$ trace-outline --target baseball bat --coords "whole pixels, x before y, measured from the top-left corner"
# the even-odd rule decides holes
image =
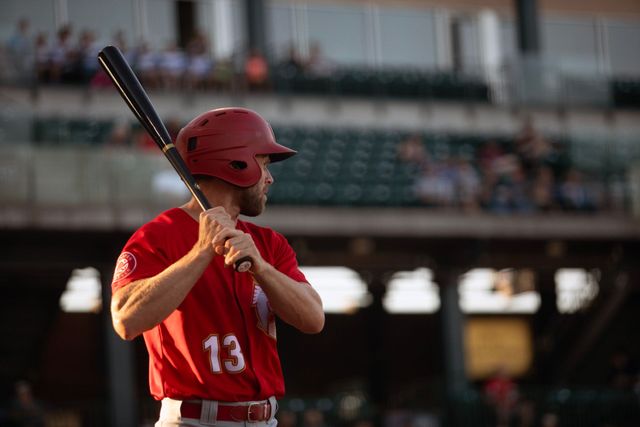
[[[144,89],[135,74],[118,48],[114,46],[106,46],[98,53],[98,60],[102,67],[110,78],[133,113],[165,155],[188,189],[203,210],[209,210],[212,206],[193,177],[173,143],[171,138],[163,122],[157,113]],[[235,262],[234,269],[239,272],[244,272],[250,269],[252,265],[251,257],[245,257]]]

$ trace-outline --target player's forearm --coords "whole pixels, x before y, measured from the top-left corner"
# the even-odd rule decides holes
[[[130,340],[160,323],[174,311],[182,302],[211,261],[211,257],[192,251],[175,263],[156,276],[130,283],[114,293],[111,305],[111,310],[114,329],[124,339]]]
[[[297,282],[279,271],[270,265],[266,265],[253,275],[268,297],[270,306],[277,316],[287,323],[305,333],[318,333],[323,329],[325,318],[321,300],[318,294],[310,285]]]

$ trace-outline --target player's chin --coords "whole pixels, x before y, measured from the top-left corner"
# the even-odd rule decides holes
[[[258,216],[265,210],[266,206],[266,197],[264,197],[260,202],[252,204],[251,206],[247,206],[243,209],[241,210],[241,214],[250,217],[254,217]]]

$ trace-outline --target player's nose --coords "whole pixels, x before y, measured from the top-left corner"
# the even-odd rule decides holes
[[[265,183],[269,185],[273,184],[274,180],[274,179],[270,171],[268,170],[264,171],[266,172],[265,179]]]

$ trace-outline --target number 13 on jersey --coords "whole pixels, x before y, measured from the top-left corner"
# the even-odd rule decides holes
[[[233,374],[242,372],[245,368],[245,360],[237,338],[234,334],[229,334],[224,336],[221,342],[218,334],[213,334],[203,341],[203,350],[208,353],[211,372],[215,374],[223,373],[223,370]]]

